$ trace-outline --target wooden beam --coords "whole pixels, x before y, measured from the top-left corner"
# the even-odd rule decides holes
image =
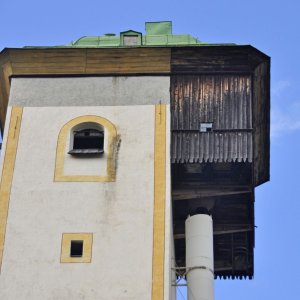
[[[251,228],[246,228],[244,229],[227,230],[221,230],[215,231],[214,230],[213,235],[220,235],[236,233],[247,232],[254,230]],[[183,239],[185,238],[185,234],[184,233],[182,234],[174,234],[174,240]]]
[[[243,194],[247,194],[252,192],[250,188],[248,189],[239,190],[223,189],[216,188],[214,189],[191,189],[183,190],[185,189],[179,190],[173,190],[172,195],[172,200],[186,200],[204,198],[215,197],[222,196],[226,196]]]

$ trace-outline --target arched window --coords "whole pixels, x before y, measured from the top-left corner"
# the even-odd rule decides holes
[[[100,116],[92,115],[82,115],[67,122],[61,129],[58,136],[56,155],[54,181],[77,182],[111,182],[115,181],[115,175],[116,168],[115,159],[116,151],[113,151],[117,145],[117,133],[115,125],[107,119]]]
[[[91,122],[87,122],[79,124],[72,128],[71,132],[70,141],[70,149],[68,153],[72,155],[76,155],[99,154],[104,154],[104,128],[99,124]]]

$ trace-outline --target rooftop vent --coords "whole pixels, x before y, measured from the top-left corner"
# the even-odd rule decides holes
[[[163,21],[159,22],[146,22],[145,24],[146,30],[146,34],[149,35],[171,35],[172,33],[172,22],[170,21]]]

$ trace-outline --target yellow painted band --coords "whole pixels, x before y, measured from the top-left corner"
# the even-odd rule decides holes
[[[166,105],[160,105],[155,106],[155,128],[154,163],[154,217],[153,240],[153,250],[152,273],[152,300],[164,300],[164,273],[165,239],[165,205],[166,183]]]
[[[115,126],[108,120],[102,117],[93,115],[85,115],[73,119],[64,125],[60,131],[58,138],[57,147],[55,167],[54,181],[77,182],[82,182],[86,181],[95,182],[110,182],[115,181],[115,158],[114,156],[117,136],[117,132]],[[107,167],[105,176],[90,175],[70,175],[64,174],[64,158],[67,151],[66,146],[67,140],[70,134],[71,129],[75,126],[82,123],[86,123],[87,122],[91,122],[100,124],[108,130],[108,148]]]
[[[12,107],[9,127],[4,159],[2,173],[0,188],[0,268],[1,270],[4,249],[5,237],[9,205],[13,176],[14,169],[18,143],[21,125],[23,107]]]

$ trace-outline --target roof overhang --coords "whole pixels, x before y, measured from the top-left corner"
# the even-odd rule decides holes
[[[145,47],[93,48],[55,48],[51,47],[35,48],[5,48],[0,54],[0,119],[1,127],[3,130],[8,102],[10,89],[10,77],[27,76],[76,76],[137,75],[155,74],[160,75],[198,73],[250,73],[262,62],[269,62],[269,57],[251,46],[247,45],[243,46],[231,45],[203,45],[163,47],[159,46]]]

